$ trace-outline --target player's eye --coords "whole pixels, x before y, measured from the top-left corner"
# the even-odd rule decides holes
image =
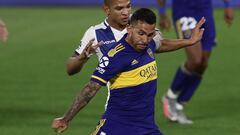
[[[123,7],[116,7],[115,9],[119,11],[123,9]]]
[[[131,4],[129,4],[128,3],[127,8],[131,8]]]
[[[138,34],[141,35],[141,36],[145,34],[143,31],[139,31]]]

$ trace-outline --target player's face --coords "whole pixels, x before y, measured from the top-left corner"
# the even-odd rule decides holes
[[[131,5],[130,0],[112,0],[109,4],[104,6],[104,9],[108,17],[108,23],[112,26],[118,29],[118,28],[122,29],[120,28],[125,28],[128,23],[129,18],[131,11]]]
[[[148,46],[150,41],[152,40],[155,35],[155,24],[150,25],[145,22],[139,21],[137,23],[132,25],[128,26],[128,36],[127,38],[130,44],[131,45],[138,51],[142,51]]]

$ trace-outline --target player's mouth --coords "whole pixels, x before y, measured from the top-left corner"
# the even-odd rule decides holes
[[[143,50],[148,46],[145,44],[139,44],[137,45],[139,49]]]
[[[125,17],[121,19],[122,21],[128,23],[129,19],[128,17]]]

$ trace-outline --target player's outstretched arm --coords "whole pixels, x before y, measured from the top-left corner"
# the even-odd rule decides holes
[[[205,22],[206,21],[205,18],[202,18],[198,23],[194,29],[192,30],[192,34],[190,39],[165,39],[161,40],[161,46],[159,48],[156,52],[157,53],[173,51],[181,48],[193,45],[200,41],[202,38],[202,37],[204,30],[205,29],[201,28],[202,26]]]
[[[73,103],[69,109],[65,114],[64,116],[59,118],[55,118],[52,123],[52,128],[56,131],[54,132],[60,133],[64,132],[68,127],[69,123],[80,110],[86,106],[89,102],[96,94],[101,87],[102,86],[93,81],[89,81],[91,82],[88,82],[80,93],[75,99]]]
[[[8,38],[8,31],[5,23],[1,20],[0,21],[0,41],[6,42]]]
[[[91,39],[93,40],[90,40],[88,44],[86,46],[83,51],[80,55],[75,54],[68,59],[67,64],[67,72],[69,75],[73,75],[77,73],[81,70],[83,66],[93,53],[95,53],[96,49],[102,45],[103,43],[104,42],[100,42],[94,45],[93,43],[95,39]]]

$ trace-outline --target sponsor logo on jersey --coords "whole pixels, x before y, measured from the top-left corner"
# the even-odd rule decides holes
[[[135,58],[131,63],[131,65],[135,65],[139,63]]]
[[[157,68],[156,64],[149,66],[144,69],[143,68],[140,72],[140,76],[145,78],[149,78],[155,76],[156,76],[157,72]]]
[[[99,67],[96,68],[96,69],[100,74],[104,74],[105,72],[105,70],[103,68]]]
[[[157,79],[157,68],[156,61],[151,61],[153,62],[146,63],[145,65],[138,67],[135,68],[129,71],[124,72],[120,72],[122,73],[115,75],[117,76],[113,78],[109,81],[111,82],[110,89],[113,90],[113,89],[129,87],[140,85]],[[141,61],[138,62],[141,63]]]
[[[109,62],[109,61],[108,57],[104,56],[100,59],[99,66],[99,67],[103,68],[108,66]]]
[[[111,41],[106,41],[102,44],[109,44],[117,42],[114,40],[109,40]]]

